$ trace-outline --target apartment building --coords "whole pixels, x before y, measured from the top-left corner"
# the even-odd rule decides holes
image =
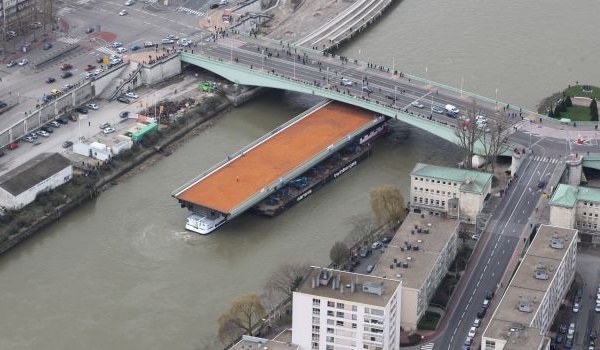
[[[483,207],[485,200],[491,192],[492,174],[471,170],[446,167],[421,163],[417,163],[411,173],[410,207],[414,211],[427,211],[444,214],[450,217],[457,217],[465,221],[474,220]]]
[[[426,214],[409,213],[393,239],[388,245],[371,275],[386,278],[394,278],[402,281],[401,327],[408,332],[416,329],[419,320],[424,314],[435,291],[447,272],[457,253],[459,221],[455,219],[449,219],[434,215]]]
[[[555,190],[549,203],[550,207],[550,224],[555,226],[578,229],[579,237],[582,243],[595,244],[600,244],[600,231],[599,227],[600,219],[600,189],[588,187],[563,184],[559,184]]]
[[[510,282],[482,336],[481,344],[484,350],[500,350],[504,349],[519,350],[529,350],[548,349],[551,341],[547,333],[574,277],[576,260],[577,244],[577,230],[547,225],[541,225],[516,272]]]
[[[30,43],[43,33],[51,30],[53,18],[53,0],[2,0],[0,4],[0,40],[3,48],[20,49],[20,46],[26,43]]]
[[[293,294],[292,335],[292,343],[296,344],[302,349],[336,350],[342,349],[388,350],[398,349],[400,345],[400,333],[401,281],[389,278],[384,278],[317,267],[312,267],[312,271],[303,286]]]

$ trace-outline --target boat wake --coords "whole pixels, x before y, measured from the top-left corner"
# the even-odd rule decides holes
[[[187,231],[179,231],[177,232],[173,232],[173,236],[172,234],[173,239],[186,242],[187,243],[193,245],[200,244],[201,242],[202,237],[198,234]]]

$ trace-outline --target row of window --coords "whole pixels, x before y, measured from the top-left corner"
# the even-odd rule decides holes
[[[345,304],[340,302],[327,301],[327,307],[334,307],[338,309],[345,309]],[[312,301],[313,306],[320,306],[320,304],[321,300],[317,298],[313,298]],[[352,311],[355,312],[357,311],[357,305],[352,305]]]
[[[457,187],[458,185],[458,183],[457,182],[453,182],[442,180],[437,180],[426,178],[418,177],[414,177],[414,180],[417,181],[422,181],[440,184]]]
[[[427,198],[419,197],[415,197],[417,196],[413,197],[413,203],[416,203],[428,205],[441,207],[445,208],[445,201],[436,200]]]
[[[456,193],[455,192],[435,190],[435,194],[450,197],[456,197]],[[434,190],[432,188],[431,190],[427,188],[418,187],[414,186],[416,187],[413,187],[413,190],[417,192],[422,192],[434,194]]]
[[[584,202],[583,203],[584,206],[593,207],[600,207],[600,203]]]
[[[594,229],[594,230],[598,229],[598,224],[596,223],[577,222],[576,222],[576,228],[581,228]]]
[[[584,212],[583,211],[582,216],[587,217],[585,216],[592,218],[592,217],[594,218],[598,218],[599,216],[599,214],[597,213],[590,213]]]

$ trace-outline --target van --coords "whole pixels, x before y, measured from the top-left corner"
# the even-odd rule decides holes
[[[153,42],[149,41],[148,42],[144,42],[144,46],[145,48],[152,47],[154,46]]]
[[[162,39],[162,41],[161,41],[163,45],[168,44],[173,44],[176,42],[172,39],[164,38],[166,39]]]
[[[445,105],[445,109],[447,112],[451,112],[455,114],[457,114],[459,113],[459,109],[456,107],[450,104],[446,104],[448,105]]]

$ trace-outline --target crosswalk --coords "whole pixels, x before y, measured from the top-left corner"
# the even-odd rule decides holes
[[[196,10],[195,10],[181,6],[176,9],[180,12],[184,12],[198,16],[204,16],[205,14],[206,13]]]
[[[99,51],[101,51],[100,52],[110,56],[111,55],[118,55],[118,53],[114,50],[110,48],[106,47],[100,47],[95,50]]]
[[[432,350],[434,346],[434,343],[430,343],[432,342],[425,344],[420,346],[420,350]]]
[[[556,164],[559,163],[559,160],[555,158],[546,157],[540,156],[536,156],[532,157],[532,160],[538,162],[543,162],[552,164]]]
[[[71,37],[61,37],[57,38],[57,41],[66,43],[71,44],[75,44],[79,42],[80,40],[79,38]]]

